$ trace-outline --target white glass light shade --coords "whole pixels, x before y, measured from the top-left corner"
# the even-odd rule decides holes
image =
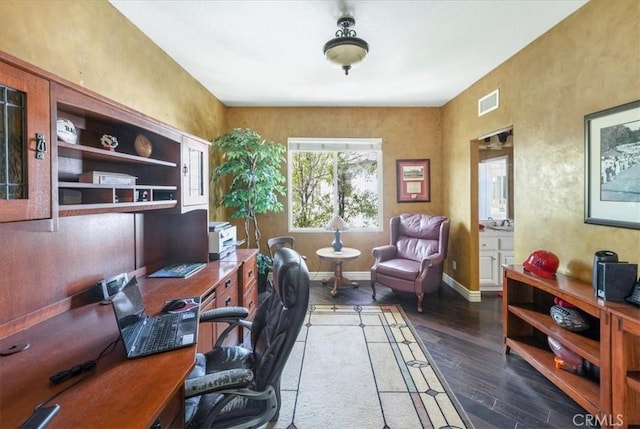
[[[368,44],[361,39],[350,37],[334,38],[325,45],[325,55],[328,60],[341,66],[350,66],[359,63],[366,57],[368,50]]]

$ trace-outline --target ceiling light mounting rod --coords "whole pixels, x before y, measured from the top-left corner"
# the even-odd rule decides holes
[[[365,58],[369,50],[369,46],[367,42],[357,37],[357,33],[353,28],[355,25],[355,19],[350,16],[342,16],[337,20],[338,29],[335,33],[335,38],[331,39],[324,45],[323,52],[328,60],[340,66],[345,72],[346,76],[353,65],[360,62]]]

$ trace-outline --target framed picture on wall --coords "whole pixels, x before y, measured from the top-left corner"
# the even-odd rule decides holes
[[[640,100],[594,113],[585,116],[585,223],[636,229],[640,229]]]
[[[397,175],[397,203],[412,202],[431,202],[430,185],[430,159],[406,159],[396,161]]]

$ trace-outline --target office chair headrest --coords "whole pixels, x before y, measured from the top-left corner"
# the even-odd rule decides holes
[[[274,256],[273,265],[274,287],[276,292],[286,307],[289,308],[295,306],[298,294],[298,286],[303,282],[308,284],[309,280],[308,270],[306,264],[301,256],[295,250],[284,247],[277,250]]]

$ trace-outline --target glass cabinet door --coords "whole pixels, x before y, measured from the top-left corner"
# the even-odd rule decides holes
[[[52,218],[50,137],[51,131],[50,118],[49,85],[48,81],[0,61],[0,223],[31,220]]]
[[[202,206],[206,207],[208,204],[208,144],[199,141],[188,136],[183,136],[182,147],[182,165],[181,169],[182,179],[182,211],[184,212],[198,207],[191,206]]]

